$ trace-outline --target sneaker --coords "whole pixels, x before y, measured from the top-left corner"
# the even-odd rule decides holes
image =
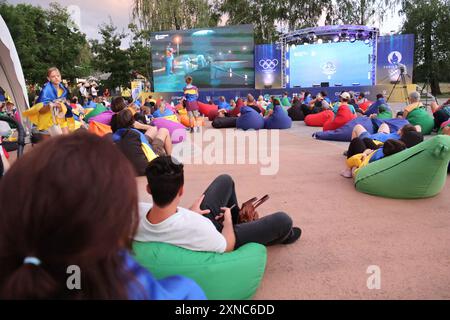
[[[200,127],[196,127],[196,132],[199,133],[200,131]]]
[[[345,178],[351,178],[353,177],[352,170],[348,169],[346,169],[341,172],[341,176]]]
[[[285,245],[294,243],[295,242],[301,237],[302,231],[301,229],[297,227],[293,227],[291,231],[291,233],[286,240],[283,241],[282,244],[286,244]]]
[[[192,126],[190,129],[190,133],[194,133],[194,128]]]

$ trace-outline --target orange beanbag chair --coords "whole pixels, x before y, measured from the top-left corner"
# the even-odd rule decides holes
[[[90,121],[92,122],[89,122],[89,129],[88,131],[101,137],[113,132],[110,126],[99,122],[94,121]]]
[[[189,117],[186,115],[181,115],[180,117],[180,121],[185,127],[189,127],[191,126],[190,124]],[[197,121],[199,126],[203,126],[205,125],[203,117],[201,117],[197,119]]]
[[[323,126],[323,131],[327,131],[339,129],[349,122],[355,118],[357,116],[353,114],[348,105],[343,105],[341,106],[340,106],[337,113],[335,117],[327,121]]]
[[[332,110],[328,110],[315,114],[311,114],[305,117],[304,121],[307,126],[319,127],[323,127],[324,124],[328,121],[333,119],[334,118],[334,114]]]
[[[218,111],[218,106],[216,105],[212,105],[203,103],[198,101],[199,111],[202,115],[207,116],[209,116],[210,112],[213,111]]]
[[[359,104],[359,108],[365,112],[373,103],[372,101],[366,101],[366,102]]]

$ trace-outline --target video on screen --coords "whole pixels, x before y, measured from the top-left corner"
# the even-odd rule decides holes
[[[252,25],[240,25],[238,26],[185,30],[153,33],[151,42],[154,88],[154,92],[175,92],[182,91],[185,85],[185,78],[188,74],[194,78],[193,84],[200,88],[254,88],[255,79],[254,64],[254,38]]]

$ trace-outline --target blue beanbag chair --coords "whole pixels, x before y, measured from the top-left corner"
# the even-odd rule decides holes
[[[406,125],[409,124],[409,121],[404,119],[397,118],[391,119],[382,119],[374,118],[376,119],[372,119],[373,127],[374,132],[377,132],[382,123],[385,123],[389,126],[391,134],[392,133],[396,132],[400,129]]]
[[[265,125],[263,117],[260,114],[250,107],[245,106],[241,108],[241,116],[237,119],[236,123],[236,127],[239,129],[246,130],[252,130],[250,129],[257,130],[264,129],[264,125]]]
[[[374,133],[374,129],[373,124],[370,118],[366,117],[359,117],[347,123],[347,124],[342,127],[335,130],[329,131],[318,132],[313,134],[313,137],[320,140],[324,140],[339,141],[350,142],[352,133],[354,127],[358,124],[362,125],[370,134]]]
[[[292,127],[292,120],[288,115],[283,109],[281,106],[277,105],[274,109],[273,113],[269,118],[265,119],[265,129],[288,129]]]

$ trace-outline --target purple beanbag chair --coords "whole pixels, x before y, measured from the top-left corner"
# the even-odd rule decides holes
[[[172,143],[175,144],[183,142],[186,138],[186,127],[180,123],[179,123],[169,120],[162,118],[158,118],[156,119],[151,123],[159,129],[162,128],[166,128],[170,132]]]
[[[375,118],[376,119],[372,119],[372,121],[374,128],[374,132],[377,132],[379,127],[383,123],[385,123],[389,126],[391,134],[392,133],[396,132],[400,129],[406,125],[409,124],[409,121],[404,119],[395,118],[391,119],[385,119],[383,120]]]
[[[114,112],[108,110],[100,114],[89,119],[89,122],[93,121],[107,125],[110,125],[111,123],[112,116],[114,115]]]
[[[264,129],[264,125],[265,125],[263,117],[260,114],[250,107],[245,106],[241,108],[241,116],[237,119],[236,123],[236,127],[239,129],[246,130],[252,130],[250,129],[257,130]]]
[[[339,141],[350,142],[352,133],[354,127],[358,124],[362,125],[370,134],[374,133],[374,129],[373,124],[371,119],[367,117],[359,117],[347,123],[347,124],[342,127],[338,129],[330,131],[318,132],[312,135],[317,139],[322,140]]]
[[[265,119],[265,129],[288,129],[292,127],[292,120],[287,113],[283,110],[281,106],[278,105],[274,107],[274,111],[273,113],[269,118]]]

